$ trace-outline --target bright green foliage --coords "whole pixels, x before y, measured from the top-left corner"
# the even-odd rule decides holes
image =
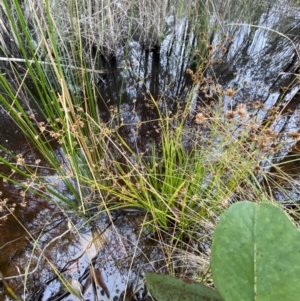
[[[168,276],[151,273],[147,273],[146,278],[148,288],[154,298],[160,301],[170,301],[168,300],[177,301],[186,301],[184,300],[193,301],[223,301],[218,292],[210,288],[198,283],[190,283],[183,280]]]
[[[284,211],[270,204],[257,204],[249,202],[242,202],[232,205],[228,211],[223,214],[213,236],[211,265],[214,282],[224,300],[229,301],[251,301],[255,300],[262,301],[290,301],[299,300],[300,292],[300,285],[299,281],[300,269],[300,234]]]

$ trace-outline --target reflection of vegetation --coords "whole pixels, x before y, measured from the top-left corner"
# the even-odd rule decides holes
[[[245,9],[245,2],[216,2],[175,1],[171,6],[168,1],[122,1],[118,2],[102,1],[69,1],[61,6],[60,12],[48,2],[23,1],[28,5],[24,13],[17,0],[9,4],[4,0],[7,15],[22,59],[7,58],[7,72],[0,75],[0,84],[4,92],[0,96],[1,105],[25,134],[33,147],[42,154],[44,161],[27,162],[22,154],[14,154],[1,145],[1,149],[6,153],[0,160],[12,170],[12,174],[2,176],[6,180],[23,186],[21,206],[26,206],[26,194],[29,190],[44,196],[59,199],[64,209],[71,208],[80,215],[92,218],[95,213],[122,208],[144,210],[148,215],[145,224],[161,238],[172,233],[168,241],[166,256],[170,256],[186,243],[191,244],[199,241],[199,230],[210,232],[218,216],[230,203],[245,199],[264,201],[268,196],[268,171],[271,164],[270,159],[284,149],[287,137],[279,132],[274,124],[283,117],[283,110],[278,111],[280,104],[267,108],[259,101],[239,105],[233,101],[236,91],[233,87],[224,88],[219,85],[216,78],[208,75],[227,53],[231,38],[222,35],[223,42],[216,45],[212,43],[215,33],[222,30],[224,20],[242,20],[242,15],[237,16],[239,7]],[[193,82],[189,96],[184,102],[176,101],[176,110],[169,111],[166,98],[150,95],[147,106],[157,114],[155,120],[133,124],[122,117],[121,107],[108,107],[109,121],[104,122],[98,105],[99,93],[97,83],[108,70],[97,70],[96,62],[100,54],[111,55],[121,46],[128,46],[131,38],[137,40],[149,49],[160,44],[163,38],[166,17],[173,15],[174,19],[189,15],[191,25],[188,29],[191,35],[196,32],[197,46],[192,50],[198,66],[187,71]],[[140,130],[148,123],[156,126],[156,136],[146,149],[137,152],[122,134],[123,127],[129,127],[134,137],[145,134]],[[40,174],[43,163],[57,175],[56,181]],[[62,181],[72,196],[72,200],[60,190]],[[220,27],[212,27],[209,22],[210,18],[218,20]],[[19,174],[27,180],[20,182],[14,178],[14,173]],[[132,100],[131,114],[136,114],[136,100]],[[295,134],[288,137],[293,143],[299,140],[299,135]],[[232,5],[236,8],[234,16],[230,15]],[[250,14],[250,20],[254,20],[256,14]],[[174,15],[178,8],[179,15]],[[253,1],[249,4],[262,2]]]

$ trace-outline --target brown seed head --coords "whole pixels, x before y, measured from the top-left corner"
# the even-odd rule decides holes
[[[204,114],[202,113],[198,113],[196,116],[195,120],[196,124],[200,124],[205,122],[206,118]]]
[[[243,118],[247,117],[247,113],[245,104],[239,104],[237,107],[236,112],[239,116]]]
[[[230,88],[224,91],[224,95],[231,97],[233,97],[236,93],[236,91],[234,89]]]
[[[228,111],[226,114],[226,118],[231,120],[232,119],[235,117],[236,113],[233,111]]]

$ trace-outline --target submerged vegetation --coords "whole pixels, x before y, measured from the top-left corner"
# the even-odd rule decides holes
[[[261,202],[282,201],[282,206],[293,206],[292,215],[297,216],[297,205],[294,196],[299,194],[297,176],[285,167],[298,162],[299,142],[297,101],[299,87],[297,35],[300,29],[294,11],[295,2],[227,1],[147,1],[106,1],[78,0],[66,1],[2,0],[1,7],[2,20],[0,92],[1,114],[10,117],[26,138],[31,150],[38,152],[38,156],[27,156],[28,152],[16,153],[2,142],[0,162],[10,170],[0,175],[5,186],[9,182],[21,187],[21,201],[17,204],[5,198],[1,199],[2,221],[19,206],[28,206],[28,196],[33,194],[55,203],[68,217],[70,210],[90,224],[102,213],[106,212],[113,224],[113,213],[119,210],[126,212],[142,212],[144,216],[141,228],[152,233],[155,240],[160,241],[169,273],[185,274],[185,267],[178,267],[172,259],[186,251],[192,259],[202,263],[202,269],[188,276],[201,278],[209,283],[208,263],[201,260],[207,257],[211,233],[221,213],[232,203],[242,200]],[[260,74],[254,66],[267,65],[274,44],[280,58],[273,58],[277,68],[266,70],[266,76]],[[259,51],[250,43],[256,38],[263,40],[264,59],[259,56]],[[244,63],[243,74],[236,74],[235,67]],[[162,53],[169,59],[160,67]],[[62,280],[61,271],[53,268],[54,273]],[[146,64],[142,64],[139,59],[145,54]],[[251,57],[250,51],[257,54],[257,61]],[[283,4],[286,11],[278,12]],[[230,81],[235,76],[239,79]]]

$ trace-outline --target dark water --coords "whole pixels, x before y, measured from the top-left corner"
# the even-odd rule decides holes
[[[85,295],[85,301],[95,297],[97,300],[122,299],[127,286],[127,300],[134,291],[142,300],[144,292],[143,280],[146,270],[159,269],[165,266],[163,251],[156,243],[156,238],[145,230],[141,232],[141,225],[145,215],[135,212],[116,212],[110,217],[104,214],[99,215],[92,223],[60,208],[59,201],[53,197],[52,202],[43,196],[27,193],[24,205],[20,187],[5,182],[0,176],[1,203],[7,198],[6,206],[1,213],[0,228],[0,271],[7,278],[7,283],[25,300],[74,300],[73,296],[64,296],[58,279],[53,272],[55,268],[64,276],[69,275],[85,284],[88,278],[90,261],[92,260],[94,268],[98,270],[105,285],[99,285],[94,292],[92,285],[87,288]],[[151,106],[154,98],[162,112],[176,113],[190,92],[192,81],[185,69],[193,67],[196,36],[186,30],[188,24],[184,19],[174,30],[170,16],[165,39],[162,44],[152,49],[144,49],[139,43],[132,41],[126,49],[120,48],[111,59],[98,56],[99,68],[108,70],[108,73],[97,78],[99,89],[99,104],[104,122],[110,120],[110,106],[118,107],[123,125],[119,132],[135,151],[145,151],[153,141],[158,140],[157,125],[154,121],[158,116],[157,110]],[[224,88],[233,88],[237,91],[230,104],[235,106],[239,103],[261,101],[267,109],[275,105],[282,107],[280,119],[274,127],[277,131],[285,133],[299,131],[299,58],[297,53],[299,49],[300,21],[296,11],[285,12],[284,21],[279,9],[276,5],[258,20],[259,26],[269,26],[284,33],[289,39],[262,28],[239,26],[229,32],[216,33],[211,37],[212,44],[221,49],[213,56],[214,64],[206,70],[205,77],[215,77]],[[279,200],[299,199],[297,183],[299,171],[300,144],[291,139],[287,139],[286,147],[282,149],[279,158],[271,158],[276,162],[282,163],[282,168],[294,180],[284,184],[287,190],[285,194],[277,191],[274,184],[272,194]],[[28,162],[34,163],[39,157],[12,121],[1,110],[0,123],[0,144],[16,155],[22,153]],[[199,103],[208,102],[215,98],[209,86],[206,93],[198,92],[192,104],[191,110]],[[256,110],[255,114],[262,124],[267,117],[266,110]],[[49,178],[55,180],[55,173],[42,168],[38,171]],[[7,291],[1,283],[0,290],[0,300],[7,300]],[[10,175],[11,171],[5,165],[0,165],[0,174]],[[68,227],[72,224],[80,230],[76,233]],[[270,170],[276,184],[276,170]],[[223,102],[229,106],[229,98],[224,97]],[[28,279],[22,276],[27,268]],[[289,162],[292,154],[296,161]],[[55,151],[60,152],[57,145]],[[211,92],[213,97],[207,97]],[[141,128],[136,125],[142,123]],[[285,87],[289,88],[283,93]]]
[[[102,213],[93,217],[93,223],[87,218],[79,218],[70,211],[61,208],[61,203],[53,196],[51,200],[33,193],[26,192],[25,203],[21,188],[5,180],[1,176],[0,181],[1,201],[3,205],[0,222],[0,271],[5,277],[7,285],[26,300],[76,300],[61,289],[61,282],[54,270],[64,277],[68,275],[79,280],[84,284],[88,281],[90,272],[90,261],[94,270],[101,274],[102,285],[87,285],[84,298],[96,298],[100,300],[110,299],[119,300],[125,293],[129,296],[136,295],[142,299],[146,292],[143,284],[146,270],[158,269],[164,265],[162,251],[151,233],[141,229],[146,214],[138,212],[115,212],[110,216]],[[41,156],[31,148],[28,142],[11,120],[3,115],[1,130],[0,143],[14,154],[22,154],[27,164],[33,164]],[[41,161],[38,173],[53,181],[57,181],[55,173],[48,170]],[[11,174],[11,170],[0,164],[1,175],[9,176],[21,182],[27,180]],[[8,300],[7,288],[1,282],[0,291],[0,300]],[[62,183],[58,181],[58,189],[67,195],[69,193]],[[59,153],[59,145],[55,150]],[[2,156],[7,157],[3,150]]]

